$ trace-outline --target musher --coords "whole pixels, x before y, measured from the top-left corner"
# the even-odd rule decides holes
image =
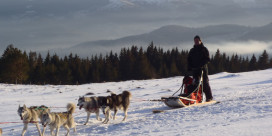
[[[197,84],[200,82],[200,78],[202,70],[203,70],[203,91],[205,94],[207,103],[208,102],[214,99],[213,98],[211,90],[209,83],[208,72],[208,67],[207,65],[210,60],[209,53],[208,49],[204,46],[199,36],[197,34],[194,38],[194,47],[190,50],[187,61],[188,61],[188,71],[192,71],[194,80],[195,80],[195,84]]]

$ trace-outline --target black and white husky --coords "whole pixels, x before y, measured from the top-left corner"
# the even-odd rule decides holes
[[[85,123],[83,124],[86,125],[87,125],[91,113],[96,113],[96,119],[100,121],[102,121],[102,120],[99,116],[100,102],[98,101],[102,100],[100,98],[102,97],[86,97],[82,96],[84,97],[79,97],[77,106],[79,106],[80,111],[83,107],[87,113],[87,118]]]
[[[116,115],[118,110],[121,109],[124,111],[124,116],[123,121],[125,121],[127,117],[127,114],[128,108],[130,104],[131,93],[128,91],[123,91],[122,93],[117,95],[113,93],[110,96],[104,97],[101,98],[101,104],[100,102],[101,108],[105,116],[105,121],[104,119],[103,123],[108,123],[109,119],[111,116],[111,115],[110,111],[112,110],[114,111],[114,115],[113,117],[114,121],[116,119]]]
[[[24,135],[26,132],[28,127],[28,123],[32,123],[35,124],[38,130],[40,136],[44,135],[45,127],[43,129],[43,133],[41,133],[41,131],[38,122],[39,124],[38,117],[41,121],[42,117],[42,114],[49,112],[50,110],[49,108],[43,105],[41,106],[36,106],[26,107],[26,105],[24,105],[21,107],[20,108],[20,104],[17,111],[17,112],[24,124],[24,127],[21,135],[24,136]]]

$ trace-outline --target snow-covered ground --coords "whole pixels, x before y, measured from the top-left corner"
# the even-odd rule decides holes
[[[164,103],[145,101],[151,99],[159,99],[163,96],[171,95],[180,88],[183,77],[177,77],[162,79],[155,79],[151,80],[99,83],[95,83],[75,86],[67,85],[22,85],[0,84],[0,128],[3,128],[3,136],[14,135],[20,135],[23,128],[20,118],[17,114],[18,105],[26,104],[27,106],[40,105],[45,105],[51,107],[52,111],[65,111],[65,107],[68,102],[72,102],[76,104],[78,97],[90,92],[95,93],[96,96],[105,96],[109,95],[108,90],[118,93],[120,93],[124,90],[129,90],[132,94],[131,105],[129,109],[127,121],[122,122],[123,114],[120,110],[117,115],[117,120],[112,120],[107,124],[97,121],[94,114],[92,114],[88,125],[83,125],[86,119],[86,113],[82,110],[77,109],[74,115],[77,126],[77,133],[71,131],[70,135],[88,136],[93,135],[166,135],[170,136],[174,135],[229,136],[247,136],[251,135],[268,136],[272,135],[272,69],[267,70],[241,73],[221,73],[210,76],[210,83],[215,100],[221,101],[221,103],[213,105],[197,107],[183,108],[156,114],[151,113],[153,109],[169,109]],[[36,128],[33,124],[30,124],[26,135],[38,135]],[[59,135],[64,135],[66,131],[61,127]],[[49,129],[46,129],[46,135],[49,135]],[[105,118],[101,112],[100,117]]]

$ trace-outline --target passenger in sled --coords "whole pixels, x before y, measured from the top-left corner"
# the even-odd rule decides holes
[[[208,72],[208,67],[207,65],[210,60],[209,53],[208,49],[204,46],[199,36],[197,34],[194,38],[194,47],[189,51],[187,62],[188,60],[188,71],[193,74],[193,78],[189,77],[190,76],[185,76],[183,80],[183,83],[185,87],[184,92],[184,94],[180,94],[180,96],[185,97],[187,97],[191,99],[197,99],[196,102],[198,103],[202,102],[202,89],[205,94],[206,98],[206,102],[213,100],[213,98],[211,90],[209,83]],[[200,83],[202,80],[202,86]]]

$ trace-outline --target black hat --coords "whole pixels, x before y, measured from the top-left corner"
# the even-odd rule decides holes
[[[197,34],[194,38],[194,39],[199,38],[197,39],[201,40],[199,36]]]

